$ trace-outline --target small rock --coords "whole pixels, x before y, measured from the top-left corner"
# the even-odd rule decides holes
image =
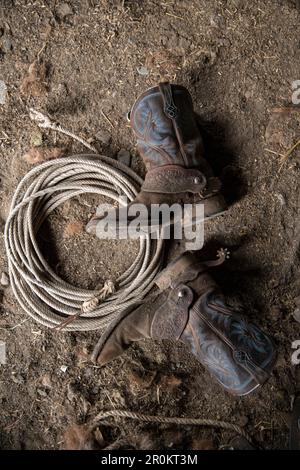
[[[51,379],[50,374],[46,374],[42,377],[41,382],[41,384],[46,388],[52,388],[52,383]]]
[[[117,158],[119,162],[127,166],[130,166],[131,160],[131,155],[129,151],[125,149],[120,149],[120,150],[117,155]]]
[[[33,147],[37,147],[41,146],[43,141],[43,137],[41,132],[37,130],[31,135],[30,139],[30,143]]]
[[[97,140],[102,143],[102,144],[107,145],[110,143],[111,139],[111,134],[107,131],[103,130],[99,130],[96,134],[95,136],[96,140]]]
[[[73,14],[73,10],[72,9],[68,3],[60,3],[55,9],[55,15],[58,21],[60,21],[60,22],[68,20],[68,17]]]
[[[68,366],[66,365],[62,365],[60,368],[61,372],[66,373],[66,372],[68,368]]]
[[[10,282],[8,274],[6,272],[2,272],[1,276],[0,281],[1,286],[6,288],[7,287],[9,286]]]
[[[4,81],[0,80],[0,104],[5,104],[6,99],[7,95],[7,87]]]
[[[286,203],[284,196],[280,193],[276,193],[275,191],[274,195],[278,200],[281,206],[284,206]]]
[[[41,396],[42,397],[47,397],[48,395],[46,391],[42,389],[37,389],[37,394]]]
[[[144,66],[140,66],[142,67],[137,67],[137,71],[139,75],[143,76],[147,76],[149,74],[149,70]]]

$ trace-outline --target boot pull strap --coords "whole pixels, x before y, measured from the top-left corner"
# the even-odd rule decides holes
[[[175,104],[173,99],[172,88],[170,83],[168,82],[164,82],[159,84],[159,89],[163,99],[164,107],[164,112],[169,119],[174,119],[177,117],[178,113],[178,109]]]

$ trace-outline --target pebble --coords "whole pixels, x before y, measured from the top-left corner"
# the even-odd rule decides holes
[[[43,137],[41,132],[39,131],[37,131],[33,133],[30,138],[30,142],[31,146],[36,147],[38,147],[42,145],[43,141]]]
[[[144,66],[140,66],[142,67],[138,67],[137,70],[138,74],[142,76],[147,76],[149,74],[149,70]]]
[[[52,384],[50,375],[49,374],[45,374],[42,378],[41,382],[42,384],[45,388],[52,388]]]
[[[119,162],[125,165],[130,166],[131,160],[131,155],[129,151],[125,149],[120,149],[120,150],[117,155],[117,158]]]
[[[37,394],[41,396],[42,397],[47,397],[48,395],[46,391],[41,389],[37,389]]]
[[[10,283],[9,277],[7,273],[6,272],[2,272],[0,280],[0,283],[2,287],[8,287]]]
[[[60,368],[61,372],[66,373],[66,372],[68,368],[68,366],[66,365],[62,365]]]
[[[278,200],[281,206],[284,206],[286,203],[284,196],[280,193],[274,193],[274,195]]]
[[[7,95],[7,87],[4,81],[0,80],[0,105],[5,103]]]
[[[102,144],[107,145],[110,143],[111,139],[111,134],[107,131],[103,130],[99,130],[96,134],[95,136],[96,140],[97,140],[102,143]]]

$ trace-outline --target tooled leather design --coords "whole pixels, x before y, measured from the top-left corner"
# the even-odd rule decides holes
[[[178,193],[183,192],[200,193],[206,187],[206,178],[199,170],[193,169],[185,169],[175,165],[169,166],[159,167],[149,171],[146,175],[145,180],[142,186],[142,191],[151,192],[161,192],[163,187],[164,193]]]
[[[195,313],[191,311],[189,322],[181,338],[189,347],[189,348],[199,361],[210,373],[221,386],[229,392],[238,395],[242,395],[248,392],[257,386],[256,381],[253,385],[253,379],[245,370],[241,370],[238,366],[232,359],[232,354],[230,350],[212,331],[203,320],[199,319]]]
[[[195,119],[192,100],[190,94],[184,87],[171,84],[174,104],[178,111],[174,114],[174,119],[166,115],[162,95],[158,87],[152,88],[139,97],[132,108],[130,115],[131,126],[136,136],[138,149],[145,162],[147,169],[160,166],[171,164],[192,168],[198,168],[201,159],[202,147],[202,139]],[[181,145],[178,140],[180,137]]]
[[[179,339],[188,321],[189,309],[193,300],[193,291],[183,284],[170,291],[166,300],[162,302],[160,306],[156,311],[154,315],[151,327],[151,338],[170,339],[176,340]]]
[[[161,92],[163,96],[164,102],[164,111],[167,116],[171,119],[175,119],[178,115],[178,109],[175,104],[173,99],[172,92],[172,86],[168,83],[161,83],[159,86]]]
[[[268,336],[253,324],[249,324],[242,316],[233,312],[225,303],[223,298],[212,291],[199,298],[191,310],[188,324],[181,338],[184,342],[188,343],[192,351],[203,365],[205,365],[210,372],[223,387],[233,394],[243,395],[248,393],[267,379],[275,361],[275,355],[272,343]]]

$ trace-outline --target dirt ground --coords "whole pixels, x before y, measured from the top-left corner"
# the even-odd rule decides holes
[[[0,105],[0,209],[1,223],[0,246],[0,272],[7,270],[3,236],[3,227],[14,190],[22,177],[32,167],[21,157],[41,138],[44,146],[66,145],[70,154],[84,152],[82,145],[48,131],[39,132],[28,116],[28,106],[44,112],[85,139],[91,139],[100,152],[115,159],[120,148],[131,151],[133,168],[144,174],[125,115],[140,92],[164,79],[188,86],[202,121],[207,156],[224,182],[224,191],[232,205],[226,215],[206,224],[205,239],[232,248],[232,256],[225,266],[216,270],[216,275],[226,294],[242,299],[250,317],[270,333],[278,348],[278,361],[270,381],[256,393],[242,398],[233,398],[216,386],[201,366],[180,346],[169,343],[140,342],[109,366],[99,369],[90,362],[89,355],[98,337],[97,333],[60,333],[45,329],[27,318],[15,301],[10,288],[1,287],[0,340],[7,342],[7,364],[0,367],[0,448],[5,449],[56,449],[62,447],[64,430],[72,423],[84,423],[103,409],[120,408],[169,416],[194,416],[230,421],[243,427],[265,448],[287,448],[291,403],[297,389],[297,367],[291,364],[291,342],[300,338],[300,325],[293,319],[294,299],[299,296],[299,181],[300,147],[282,164],[280,158],[300,137],[300,112],[277,113],[275,108],[291,105],[292,95],[291,81],[300,79],[299,54],[300,49],[299,30],[300,13],[294,1],[274,0],[209,0],[109,0],[75,0],[67,4],[52,0],[2,0],[0,4],[0,78],[7,86],[6,102]],[[81,230],[95,209],[92,199],[78,198],[52,216],[50,235],[44,245],[58,272],[76,285],[92,288],[108,275],[115,277],[135,258],[135,243],[99,241]],[[106,444],[118,447],[195,449],[207,447],[224,448],[234,435],[217,429],[148,425],[120,420],[101,427]],[[28,69],[35,60],[44,68],[40,83],[28,83]],[[78,230],[69,230],[74,221]]]

